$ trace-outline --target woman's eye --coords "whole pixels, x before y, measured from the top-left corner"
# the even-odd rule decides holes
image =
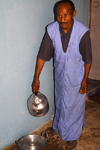
[[[68,17],[68,14],[65,14],[66,17]]]
[[[58,16],[59,17],[61,17],[60,13]]]

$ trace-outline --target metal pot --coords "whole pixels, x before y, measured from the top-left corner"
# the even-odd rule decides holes
[[[47,133],[43,131],[42,136],[38,135],[28,135],[24,136],[17,141],[15,141],[16,144],[19,149],[20,150],[46,150],[46,148],[47,140],[46,140],[48,135],[47,134]],[[46,136],[46,138],[44,137],[43,136],[44,132]]]
[[[28,109],[30,114],[36,117],[40,117],[43,116],[48,112],[49,108],[49,104],[46,96],[41,93],[38,91],[37,94],[32,94],[28,100]]]

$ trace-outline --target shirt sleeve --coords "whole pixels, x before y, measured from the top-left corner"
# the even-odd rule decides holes
[[[87,64],[88,64],[92,62],[92,51],[91,44],[90,33],[88,30],[83,36],[80,42],[79,47],[80,52],[82,56],[82,58],[86,65]]]
[[[46,32],[43,39],[39,50],[38,57],[39,58],[45,61],[49,61],[53,56],[53,45],[52,41],[49,36],[48,32],[46,30]]]

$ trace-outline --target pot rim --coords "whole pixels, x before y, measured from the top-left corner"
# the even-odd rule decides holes
[[[40,150],[41,148],[41,150],[45,148],[47,143],[47,139],[46,141],[48,135],[47,134],[44,130],[42,133],[42,137],[41,135],[37,135],[33,134],[27,135],[24,136],[19,139],[17,140],[19,141],[15,141],[16,144],[19,149],[24,150]],[[46,136],[46,138],[43,136],[45,132]]]

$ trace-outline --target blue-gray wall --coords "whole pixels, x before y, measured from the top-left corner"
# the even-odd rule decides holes
[[[21,137],[33,131],[43,124],[49,120],[54,112],[54,97],[53,92],[54,94],[53,81],[53,73],[52,60],[46,63],[41,74],[40,79],[41,85],[40,92],[44,93],[48,98],[50,106],[49,112],[44,116],[40,118],[36,118],[30,115],[27,108],[27,100],[32,92],[31,86],[35,69],[36,58],[41,42],[43,36],[45,31],[45,26],[50,23],[54,21],[53,10],[53,5],[58,0],[0,0],[0,150],[8,146]],[[77,10],[77,14],[76,18],[81,21],[88,26],[88,12],[89,0],[74,0]]]

